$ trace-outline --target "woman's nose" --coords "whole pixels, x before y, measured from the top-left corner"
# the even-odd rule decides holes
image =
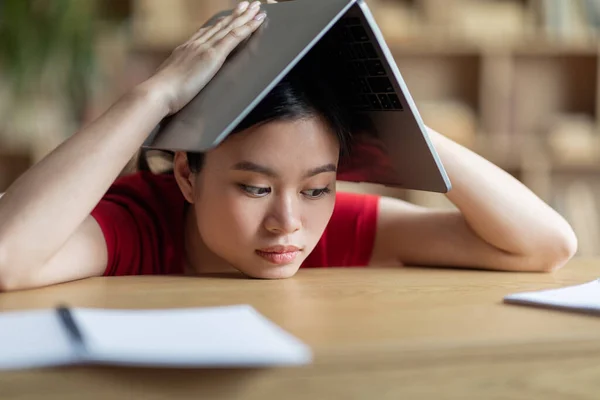
[[[302,225],[302,219],[300,213],[300,205],[298,200],[293,198],[293,196],[282,197],[276,200],[265,221],[265,227],[269,232],[280,235],[289,234],[293,233],[301,229]]]

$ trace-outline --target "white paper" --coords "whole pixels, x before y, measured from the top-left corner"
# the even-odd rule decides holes
[[[519,293],[510,295],[505,297],[506,302],[523,304],[540,305],[591,312],[600,314],[600,279],[594,281],[579,285],[555,289],[532,292]]]
[[[7,312],[0,314],[0,369],[17,369],[75,364],[78,360],[77,356],[55,311],[51,310],[33,311]]]
[[[178,367],[252,367],[298,365],[309,363],[312,359],[311,349],[260,314],[249,305],[223,307],[153,310],[72,309],[73,318],[84,338],[85,354],[79,357],[55,310],[0,313],[0,368],[10,369],[82,363],[91,364],[99,363],[114,365]]]
[[[114,364],[139,365],[184,366],[263,366],[304,364],[310,362],[312,357],[310,349],[298,340],[264,317],[251,307],[243,305],[223,307],[165,310],[107,310],[77,309],[73,310],[73,316],[83,335],[89,355],[93,361]]]

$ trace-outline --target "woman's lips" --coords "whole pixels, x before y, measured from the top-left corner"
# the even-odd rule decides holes
[[[280,265],[284,265],[292,263],[300,253],[301,249],[295,246],[274,246],[272,247],[256,250],[256,254],[269,262],[273,264]]]

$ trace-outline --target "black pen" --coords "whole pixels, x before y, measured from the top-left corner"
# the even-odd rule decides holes
[[[57,313],[61,322],[70,338],[71,342],[75,345],[76,350],[81,356],[86,352],[86,348],[84,338],[82,334],[73,317],[71,310],[66,306],[62,305],[57,307]]]

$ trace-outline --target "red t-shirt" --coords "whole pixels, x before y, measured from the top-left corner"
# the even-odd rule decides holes
[[[183,242],[185,201],[173,176],[168,174],[158,175],[146,172],[142,172],[119,178],[110,188],[91,214],[99,224],[106,240],[108,253],[108,261],[105,275],[182,274],[184,265],[184,249]],[[378,196],[338,192],[332,217],[316,247],[303,263],[301,267],[334,267],[365,266],[369,263],[374,243],[377,223],[378,203]]]

